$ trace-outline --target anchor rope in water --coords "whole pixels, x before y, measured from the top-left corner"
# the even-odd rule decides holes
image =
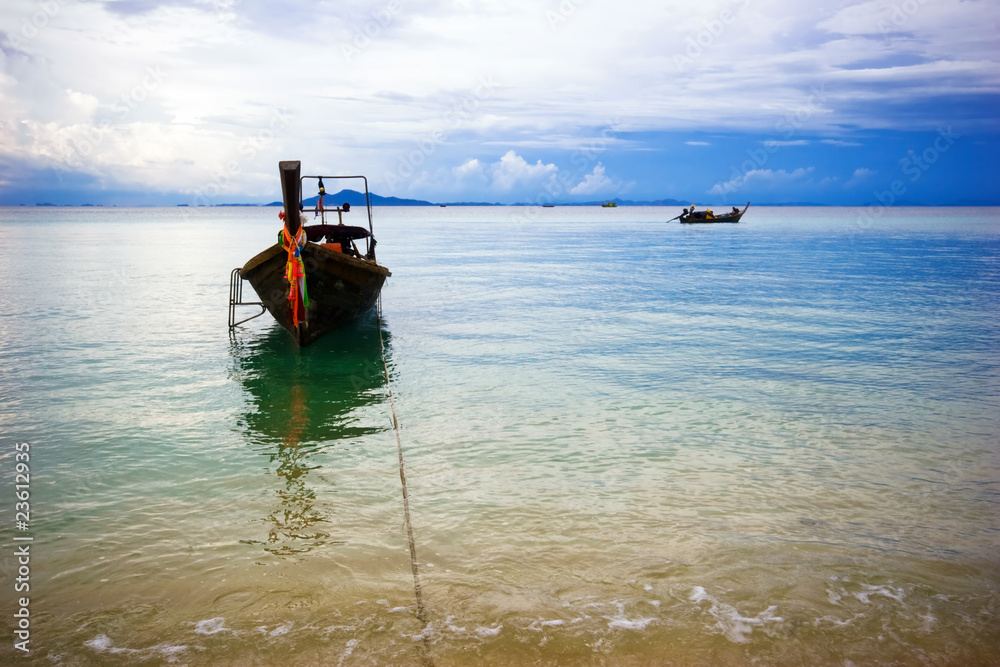
[[[377,313],[377,320],[384,372],[397,448],[404,509],[404,520],[407,534],[416,603],[417,609],[416,614],[422,625],[421,635],[428,626],[426,609],[424,605],[419,575],[415,543],[412,527],[407,486],[405,474],[404,461],[399,424],[395,409],[394,396],[392,391],[387,363],[384,343],[382,335],[381,302],[380,296]],[[427,664],[432,664],[429,658],[425,653],[424,660]],[[425,650],[428,637],[423,636]]]

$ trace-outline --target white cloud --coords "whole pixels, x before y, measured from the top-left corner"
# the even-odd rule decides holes
[[[457,181],[462,182],[474,181],[485,182],[486,177],[483,164],[477,159],[473,158],[468,160],[461,165],[452,169],[452,173]]]
[[[877,173],[876,171],[871,169],[862,167],[855,170],[851,178],[845,183],[845,187],[850,187],[858,185],[868,180]]]
[[[811,144],[808,140],[766,140],[761,142],[763,144],[768,147],[772,147],[776,148],[780,147],[803,146]]]
[[[98,109],[100,102],[96,96],[75,91],[67,88],[66,93],[71,103],[74,105],[88,118]]]
[[[543,164],[540,159],[533,165],[529,164],[525,159],[517,154],[513,149],[502,156],[500,160],[491,166],[492,188],[502,192],[509,192],[518,186],[526,186],[541,185],[555,177],[559,168],[554,164]]]
[[[863,145],[858,142],[853,141],[837,140],[829,139],[825,139],[820,142],[828,145],[843,147],[858,147]]]
[[[717,183],[709,190],[709,194],[724,195],[741,190],[755,189],[762,190],[773,190],[791,185],[800,183],[814,171],[813,167],[795,169],[790,172],[783,170],[759,169],[749,171],[743,175],[722,183]]]
[[[841,127],[937,130],[943,101],[1000,95],[1000,56],[995,45],[1000,3],[945,0],[909,3],[819,1],[807,7],[791,0],[727,3],[739,13],[719,37],[708,33],[690,67],[678,72],[673,61],[720,16],[718,6],[671,0],[637,0],[628,4],[568,2],[574,10],[553,26],[546,16],[555,7],[525,0],[480,3],[474,13],[468,1],[426,0],[398,3],[375,0],[334,3],[144,0],[117,3],[8,0],[0,4],[0,32],[6,36],[0,56],[0,157],[66,169],[68,139],[112,123],[99,146],[81,158],[86,173],[191,191],[236,159],[240,173],[227,181],[227,195],[259,195],[263,182],[274,188],[274,161],[291,155],[319,168],[394,174],[416,143],[437,131],[443,139],[418,169],[445,175],[472,150],[459,146],[446,155],[443,144],[499,145],[535,152],[553,165],[513,158],[496,169],[481,163],[481,175],[498,190],[546,181],[556,171],[554,152],[584,150],[599,140],[600,150],[649,150],[644,133],[710,128],[799,141],[796,137],[842,135]],[[247,154],[245,140],[265,130],[276,109],[294,118],[271,142]],[[49,5],[58,8],[42,27],[25,35],[25,22]],[[962,107],[970,123],[995,123],[994,115],[973,104]],[[159,67],[165,75],[153,90],[140,90],[149,68]],[[835,146],[857,145],[848,137],[822,141]],[[452,177],[479,178],[480,172],[470,167]],[[795,135],[775,134],[776,124],[784,121]],[[594,128],[609,128],[617,135],[596,139]],[[348,61],[339,45],[356,48]],[[20,121],[36,123],[29,132]]]
[[[699,141],[689,141],[685,142],[686,145],[695,146],[709,146],[710,144],[709,142]]]
[[[570,194],[579,195],[589,195],[607,191],[615,188],[615,184],[611,179],[606,176],[604,166],[599,162],[594,168],[590,174],[587,174],[581,182],[570,190]]]
[[[642,150],[644,145],[641,141],[624,139],[613,135],[611,128],[604,128],[604,134],[600,136],[592,136],[588,134],[572,135],[553,133],[548,133],[530,139],[498,140],[489,140],[481,142],[486,146],[499,146],[529,149],[557,149],[569,151],[576,151],[599,152],[617,148],[621,148],[629,150]]]

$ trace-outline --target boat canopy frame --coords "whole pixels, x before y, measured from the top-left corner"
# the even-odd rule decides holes
[[[374,237],[371,198],[369,190],[367,178],[362,175],[301,175],[299,181],[299,189],[298,198],[300,211],[304,210],[303,205],[303,185],[306,179],[315,180],[322,184],[323,179],[332,179],[355,180],[359,179],[363,181],[365,190],[365,200],[368,220],[369,236],[366,240],[366,256],[374,261],[374,249],[375,241]],[[340,214],[345,210],[339,205],[334,209]],[[325,225],[325,214],[322,220]]]

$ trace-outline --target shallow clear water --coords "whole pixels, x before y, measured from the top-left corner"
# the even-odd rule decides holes
[[[662,224],[677,212],[662,208],[377,208],[379,260],[394,272],[383,291],[383,335],[401,435],[422,593],[430,624],[418,621],[397,456],[376,320],[372,317],[300,351],[267,314],[229,334],[226,329],[227,274],[274,240],[278,209],[0,209],[0,473],[3,615],[14,614],[14,536],[31,535],[31,662],[42,664],[761,664],[995,664],[1000,662],[1000,264],[1000,209],[889,209],[869,220],[856,209],[752,208],[739,226]],[[14,529],[14,442],[31,445],[31,526]],[[0,646],[3,664],[21,655],[7,639]]]

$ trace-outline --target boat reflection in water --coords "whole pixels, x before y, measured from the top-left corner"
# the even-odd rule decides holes
[[[345,441],[387,430],[358,423],[358,411],[384,402],[384,379],[377,318],[372,314],[343,329],[332,332],[310,347],[300,347],[279,328],[241,339],[237,333],[232,339],[233,372],[248,398],[247,411],[242,415],[239,424],[251,446],[268,458],[269,468],[278,477],[277,502],[270,514],[261,518],[268,524],[266,538],[245,540],[278,555],[292,555],[310,551],[325,544],[343,542],[331,536],[332,519],[317,503],[316,492],[309,484],[324,486],[332,483],[322,477],[320,460],[329,460],[331,452]],[[388,347],[388,331],[383,328],[382,335]]]

